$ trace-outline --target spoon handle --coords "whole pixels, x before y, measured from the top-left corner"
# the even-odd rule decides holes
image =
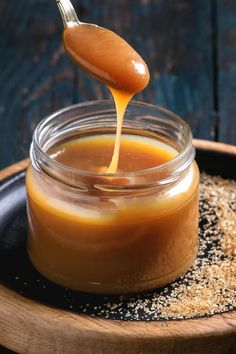
[[[71,3],[70,0],[56,0],[57,4],[58,7],[63,21],[64,27],[70,27],[80,23],[80,21],[79,21],[76,13],[74,8]]]

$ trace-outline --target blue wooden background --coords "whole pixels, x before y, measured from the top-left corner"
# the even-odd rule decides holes
[[[79,0],[74,0],[73,3],[82,21],[95,23],[113,30],[122,36],[140,52],[148,64],[151,72],[151,81],[146,90],[136,96],[137,99],[164,106],[182,116],[190,125],[196,138],[208,139],[236,144],[236,0]],[[89,77],[75,66],[65,55],[61,41],[62,23],[54,0],[0,0],[0,169],[27,156],[33,130],[37,124],[45,115],[69,104],[108,97],[108,92],[101,84]]]

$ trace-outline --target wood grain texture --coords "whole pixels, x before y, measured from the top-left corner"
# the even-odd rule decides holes
[[[140,52],[149,65],[152,77],[148,88],[138,95],[137,99],[167,107],[183,117],[191,125],[195,137],[214,139],[213,88],[211,25],[211,0],[190,1],[186,0],[102,0],[72,0],[82,21],[92,22],[111,29],[115,31],[126,39]],[[39,121],[46,115],[62,107],[73,103],[109,97],[107,89],[76,67],[66,56],[61,42],[62,22],[54,1],[38,0],[1,0],[0,5],[0,123],[0,168],[27,156],[33,130]]]
[[[219,152],[225,152],[236,155],[236,146],[234,145],[233,145],[210,141],[198,139],[194,139],[193,142],[193,144],[197,149],[214,151]]]
[[[55,2],[40,0],[6,1],[1,1],[0,28],[2,35],[0,39],[0,51],[1,55],[0,64],[0,135],[0,165],[6,164],[27,155],[33,131],[38,122],[46,115],[53,111],[57,106],[56,102],[59,98],[61,105],[67,105],[73,102],[73,92],[74,88],[73,81],[73,64],[64,56],[58,54],[61,49],[61,42],[59,38],[62,28]]]
[[[218,77],[218,105],[220,122],[219,123],[219,140],[230,143],[236,144],[236,76],[236,2],[232,0],[225,1],[217,0],[217,24],[218,28],[217,37],[217,55]]]
[[[200,354],[230,354],[235,352],[236,344],[236,311],[230,312],[201,319],[178,321],[133,322],[105,320],[81,315],[47,306],[28,299],[8,289],[0,283],[0,344],[19,353],[40,354],[58,353],[63,354],[75,354],[79,353],[88,354],[171,354],[193,353]],[[236,154],[236,147],[210,142],[196,140],[194,143],[197,148],[207,149]],[[19,165],[17,164],[0,173],[0,179],[19,170]],[[25,167],[28,161],[20,163],[20,167]]]

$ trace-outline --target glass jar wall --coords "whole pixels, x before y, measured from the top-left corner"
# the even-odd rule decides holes
[[[115,133],[116,117],[113,101],[95,101],[68,107],[49,116],[39,124],[35,131],[31,148],[31,163],[28,169],[26,178],[28,215],[28,254],[35,268],[47,278],[66,287],[76,290],[107,294],[136,292],[162,286],[176,279],[192,265],[196,257],[198,241],[198,195],[199,175],[198,168],[194,160],[195,151],[192,145],[192,134],[187,124],[175,115],[158,107],[134,101],[128,106],[122,132],[126,136],[149,139],[175,151],[175,157],[162,165],[135,172],[119,172],[115,174],[96,173],[70,167],[56,161],[49,152],[55,146],[63,142],[101,134],[105,136]]]

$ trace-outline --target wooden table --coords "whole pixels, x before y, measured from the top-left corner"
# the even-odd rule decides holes
[[[195,138],[213,140],[236,144],[236,105],[235,101],[236,87],[236,4],[235,0],[115,0],[72,0],[81,20],[92,22],[110,28],[128,40],[142,55],[148,63],[151,74],[151,81],[146,90],[136,96],[137,99],[167,107],[181,116],[190,124]],[[44,0],[0,0],[0,160],[0,169],[27,156],[32,133],[36,125],[45,115],[66,105],[78,102],[103,98],[109,96],[106,88],[75,67],[65,55],[61,41],[62,22],[54,1]]]

